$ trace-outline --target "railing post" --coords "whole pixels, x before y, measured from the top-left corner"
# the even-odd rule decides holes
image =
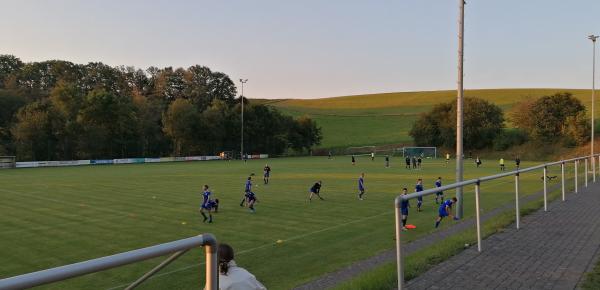
[[[477,240],[477,246],[478,252],[482,252],[482,247],[481,243],[482,243],[481,236],[481,232],[480,205],[480,182],[479,179],[475,185],[475,194],[476,214],[476,220]]]
[[[398,290],[402,290],[404,287],[403,258],[402,255],[401,234],[402,230],[402,224],[401,217],[402,219],[401,208],[401,204],[402,198],[398,196],[395,201],[395,216],[396,222],[395,220],[396,234],[396,249],[397,253],[396,257],[397,261],[397,278]]]
[[[216,243],[213,245],[205,245],[206,267],[206,282],[205,289],[210,290],[219,290],[218,275],[218,270],[217,251],[217,247]]]
[[[544,206],[544,211],[547,211],[547,166],[544,166],[543,171],[543,188]]]
[[[588,185],[588,160],[586,157],[584,164],[585,162],[585,179],[584,177],[585,182],[585,186],[587,189]]]
[[[575,188],[575,193],[578,193],[578,160],[575,160],[574,165],[574,172]]]
[[[517,173],[515,175],[515,201],[516,221],[516,228],[519,229],[520,227],[520,218],[519,199],[519,173],[517,170]]]
[[[561,178],[562,195],[562,201],[565,201],[565,164],[563,161],[561,164],[561,174],[562,180]]]
[[[593,155],[592,155],[590,159],[590,165],[592,168],[592,176],[593,176],[592,180],[595,184],[596,180],[596,174],[595,159]]]

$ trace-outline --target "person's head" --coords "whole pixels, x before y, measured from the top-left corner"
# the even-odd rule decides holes
[[[422,178],[418,178],[420,179],[417,179],[417,182],[422,182]]]
[[[453,202],[457,202],[457,198],[455,197],[453,197],[452,200]]]
[[[203,187],[203,188],[205,191],[209,189],[209,186],[205,184]]]
[[[318,184],[321,185],[322,183],[321,179],[320,181],[319,179]]]
[[[409,192],[408,191],[406,187],[404,188],[403,189],[403,195],[405,195]]]
[[[265,167],[268,167],[268,164],[265,164]]]
[[[251,180],[251,176],[250,175],[247,179],[249,182]]]
[[[442,177],[438,177],[438,180],[442,180]]]
[[[218,256],[219,272],[222,274],[227,275],[229,268],[229,262],[234,259],[234,251],[232,247],[227,244],[222,243],[218,245]]]
[[[364,177],[365,173],[361,173],[360,176],[363,177]]]

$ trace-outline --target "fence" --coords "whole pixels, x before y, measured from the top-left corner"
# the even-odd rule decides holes
[[[218,290],[218,274],[216,246],[217,242],[215,238],[212,234],[203,234],[197,236],[162,244],[91,260],[31,273],[0,280],[0,289],[4,290],[23,289],[60,281],[125,265],[169,254],[175,253],[137,280],[125,289],[133,289],[188,251],[189,249],[201,246],[205,247],[206,261],[206,282],[205,289],[210,290]]]
[[[16,162],[16,166],[12,168],[26,168],[49,167],[76,166],[87,165],[99,165],[122,164],[137,164],[148,163],[171,162],[196,161],[202,161],[219,160],[224,159],[220,156],[187,156],[185,157],[171,157],[149,158],[134,158],[112,159],[81,160],[50,161],[38,161]],[[258,154],[254,155],[248,155],[250,159],[264,159],[269,158],[269,154]]]
[[[504,173],[464,181],[440,187],[413,193],[402,196],[398,196],[395,200],[395,215],[397,262],[397,270],[398,290],[404,289],[404,275],[401,236],[402,229],[401,220],[401,204],[403,200],[409,200],[415,198],[434,194],[440,191],[449,190],[470,185],[475,185],[475,212],[477,239],[477,248],[478,252],[482,252],[481,237],[480,196],[480,183],[514,175],[515,179],[515,196],[516,228],[520,229],[519,186],[519,174],[541,169],[543,170],[543,197],[544,211],[547,211],[547,168],[550,166],[560,165],[561,169],[561,181],[562,201],[566,200],[565,183],[565,165],[573,161],[575,165],[575,193],[578,193],[578,165],[581,160],[585,160],[585,186],[587,186],[589,173],[588,163],[591,159],[593,182],[596,182],[596,167],[595,162],[597,157],[600,166],[600,154],[594,154],[596,155],[580,157],[548,163]],[[598,171],[600,174],[600,167]]]

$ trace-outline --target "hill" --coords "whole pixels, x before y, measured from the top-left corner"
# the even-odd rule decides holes
[[[323,129],[323,140],[320,148],[327,148],[405,143],[410,144],[412,140],[408,133],[412,125],[420,113],[429,110],[433,105],[443,102],[447,102],[456,99],[456,90],[439,91],[403,92],[346,96],[316,99],[251,100],[255,102],[270,105],[287,114],[294,116],[307,115],[315,119]],[[560,92],[570,92],[587,106],[591,106],[591,90],[573,89],[481,89],[479,90],[465,90],[465,96],[485,99],[499,105],[506,113],[516,104],[525,99],[536,98]],[[596,105],[596,116],[600,110]]]

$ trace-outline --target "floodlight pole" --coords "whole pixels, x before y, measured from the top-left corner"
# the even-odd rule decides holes
[[[459,6],[460,12],[459,12],[458,35],[458,77],[457,86],[458,84],[457,93],[457,119],[456,142],[456,178],[455,182],[463,182],[463,100],[464,96],[463,85],[463,80],[464,72],[463,74],[464,40],[464,10],[465,0],[459,0]],[[463,217],[463,187],[456,187],[456,192],[457,202],[456,215],[459,219]]]
[[[592,40],[593,44],[593,56],[592,67],[593,65],[592,74],[592,89],[591,122],[591,156],[590,154],[592,165],[593,179],[594,183],[596,179],[595,165],[594,150],[594,132],[595,128],[594,124],[595,120],[594,121],[595,115],[595,72],[595,47],[596,41],[599,36],[593,35],[588,35],[588,39]]]
[[[241,85],[241,98],[240,96],[241,102],[241,151],[240,149],[241,154],[240,156],[243,161],[244,159],[244,84],[249,80],[247,79],[240,79]]]

